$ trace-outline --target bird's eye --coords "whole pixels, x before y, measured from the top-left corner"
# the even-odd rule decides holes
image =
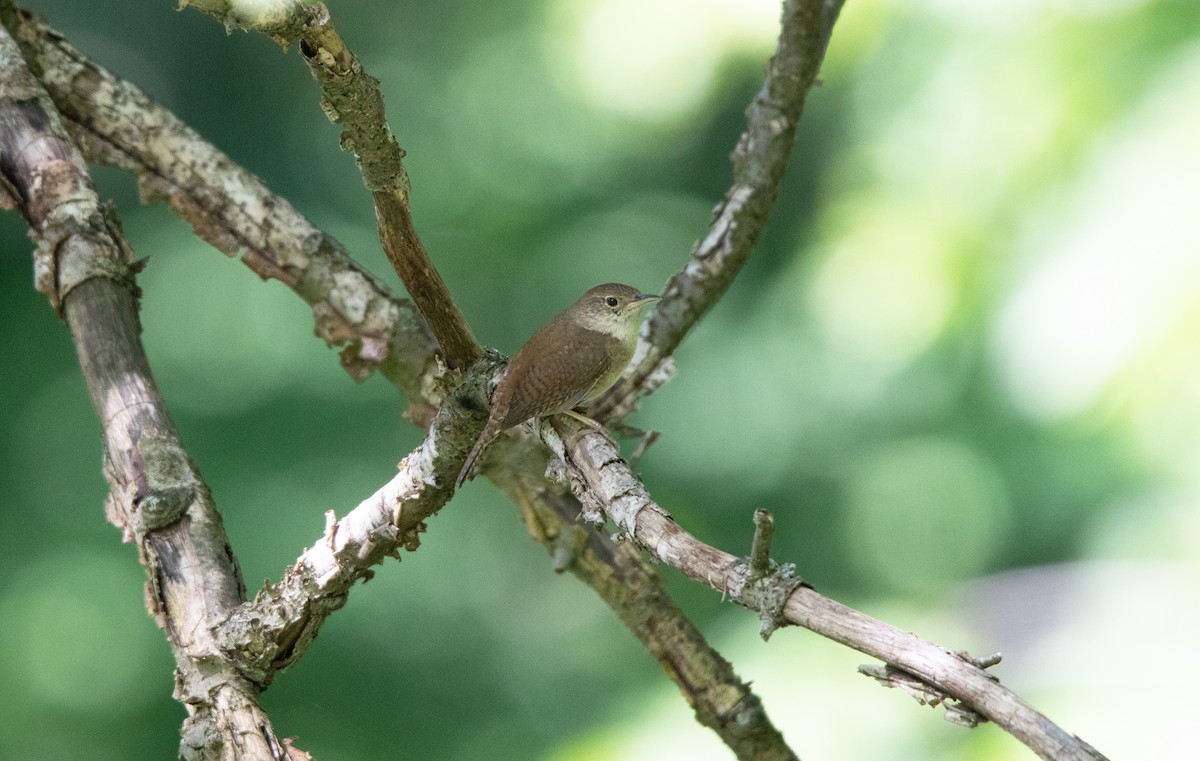
[[[610,296],[605,299],[606,304],[610,307],[614,308],[618,306],[619,302],[617,298]]]

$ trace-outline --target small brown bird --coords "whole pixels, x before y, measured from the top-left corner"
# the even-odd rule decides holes
[[[610,283],[593,287],[577,301],[536,332],[513,356],[493,395],[488,421],[468,456],[456,481],[456,488],[461,487],[477,458],[497,434],[533,418],[565,413],[594,425],[593,421],[573,412],[573,408],[596,398],[616,382],[632,358],[636,346],[641,307],[659,300],[658,296],[644,294],[627,285]]]

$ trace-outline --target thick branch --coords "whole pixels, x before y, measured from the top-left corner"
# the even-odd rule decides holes
[[[116,219],[102,209],[84,165],[50,100],[27,69],[18,48],[6,30],[0,28],[0,172],[12,198],[25,216],[37,246],[35,257],[36,284],[67,319],[92,400],[103,424],[106,475],[111,489],[105,508],[109,518],[137,548],[148,577],[146,598],[150,611],[168,636],[176,661],[176,697],[188,708],[180,754],[187,759],[273,759],[283,747],[258,704],[259,689],[220,658],[208,626],[243,599],[241,579],[212,499],[180,442],[153,381],[140,341],[134,268]],[[2,5],[0,15],[11,20],[12,6]]]
[[[304,653],[327,616],[343,605],[354,582],[372,576],[371,567],[396,554],[400,548],[416,550],[425,520],[439,510],[454,493],[452,484],[466,452],[455,458],[438,456],[439,442],[445,441],[446,429],[453,423],[448,413],[438,413],[423,444],[401,461],[397,475],[341,519],[327,512],[324,534],[287,569],[279,583],[264,587],[253,600],[232,611],[216,635],[224,652],[242,671],[264,687],[269,684],[278,669],[288,666]]]
[[[639,479],[622,460],[617,446],[607,435],[560,416],[553,420],[571,466],[572,489],[595,520],[607,515],[627,537],[649,552],[653,559],[666,564],[779,625],[800,625],[913,675],[1005,729],[1044,759],[1055,761],[1102,761],[1102,754],[1059,727],[970,660],[829,599],[785,573],[776,574],[776,583],[754,578],[750,562],[703,543],[681,527],[650,496]]]
[[[382,247],[438,342],[447,366],[462,369],[481,357],[483,353],[414,230],[409,209],[409,181],[402,162],[403,154],[387,123],[378,81],[366,73],[333,25],[327,8],[321,3],[308,4],[295,0],[273,3],[264,11],[265,5],[214,0],[183,2],[218,18],[227,25],[266,33],[285,46],[296,43],[322,93],[322,108],[331,121],[344,127],[342,147],[355,155],[367,189],[371,190]]]
[[[620,382],[593,405],[590,413],[596,420],[618,419],[635,409],[640,397],[658,386],[647,382],[701,317],[718,301],[738,274],[765,225],[779,193],[808,91],[815,83],[835,23],[844,0],[785,0],[777,49],[770,62],[765,83],[746,111],[747,125],[733,152],[734,182],[716,211],[708,234],[697,243],[686,266],[668,281],[661,301],[642,329],[640,352]]]
[[[758,696],[736,675],[731,664],[716,651],[669,596],[660,577],[629,544],[615,544],[608,535],[579,525],[580,504],[563,485],[548,483],[545,477],[546,451],[534,437],[524,437],[502,454],[505,466],[491,469],[495,482],[521,508],[531,535],[549,550],[556,570],[572,572],[600,596],[657,660],[691,706],[699,723],[712,729],[742,761],[785,761],[796,757],[769,718]]]

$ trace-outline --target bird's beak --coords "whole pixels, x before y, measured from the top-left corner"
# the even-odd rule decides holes
[[[633,301],[626,305],[626,311],[632,311],[647,305],[661,300],[661,296],[650,294],[639,293]]]

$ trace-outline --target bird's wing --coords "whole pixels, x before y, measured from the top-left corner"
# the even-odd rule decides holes
[[[526,369],[521,383],[515,385],[500,431],[517,425],[531,418],[569,409],[579,402],[601,377],[606,374],[612,361],[608,351],[578,351],[570,344],[534,346],[540,361]]]

